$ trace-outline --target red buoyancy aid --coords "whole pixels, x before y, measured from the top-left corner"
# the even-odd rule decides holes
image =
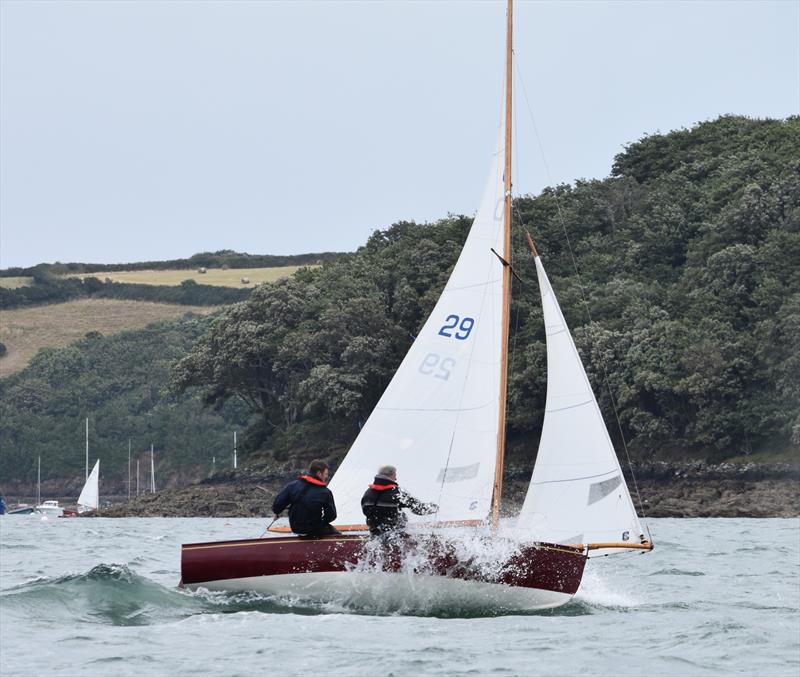
[[[375,483],[369,485],[369,488],[378,491],[383,491],[393,489],[398,487],[398,483],[382,484],[373,484]]]
[[[303,480],[315,485],[325,487],[328,485],[326,483],[312,476],[308,475],[302,475],[297,479]]]

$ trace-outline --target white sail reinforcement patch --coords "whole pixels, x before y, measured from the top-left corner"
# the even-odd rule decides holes
[[[444,468],[440,470],[437,479],[437,483],[449,483],[463,481],[472,479],[478,475],[480,463],[477,463],[465,466]]]
[[[600,482],[594,483],[590,485],[588,501],[587,505],[591,505],[600,500],[615,490],[620,484],[622,480],[620,475],[614,477]]]

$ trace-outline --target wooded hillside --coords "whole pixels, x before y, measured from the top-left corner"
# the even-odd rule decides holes
[[[159,484],[187,481],[211,472],[213,455],[219,457],[219,465],[230,463],[233,429],[243,430],[249,416],[243,406],[232,403],[218,412],[204,409],[196,396],[171,397],[164,390],[172,363],[185,354],[191,345],[208,327],[210,318],[195,316],[181,320],[156,323],[143,330],[124,332],[107,337],[93,331],[69,347],[42,349],[25,370],[0,381],[0,476],[4,490],[14,481],[35,482],[37,457],[41,456],[43,482],[58,479],[61,487],[73,481],[76,493],[82,484],[84,469],[84,417],[90,418],[90,459],[101,459],[105,495],[123,491],[127,475],[128,442],[130,438],[134,468],[137,457],[142,459],[142,470],[149,469],[149,444],[155,445]]]
[[[713,461],[756,452],[787,454],[800,443],[800,117],[781,121],[725,117],[686,130],[651,136],[632,144],[615,159],[610,178],[559,186],[515,200],[513,266],[524,282],[514,282],[509,401],[509,445],[530,459],[537,445],[546,389],[546,356],[539,296],[533,264],[522,237],[524,227],[533,234],[586,366],[613,437],[619,437],[609,391],[614,394],[624,434],[634,457],[644,460],[684,456]],[[96,418],[96,447],[114,455],[110,468],[122,478],[127,436],[164,450],[160,460],[180,478],[181,468],[207,468],[215,449],[226,449],[232,427],[248,426],[239,446],[245,456],[284,459],[318,455],[338,459],[367,417],[439,295],[471,224],[467,217],[451,217],[429,225],[401,222],[373,234],[357,253],[261,287],[214,318],[168,323],[110,338],[92,335],[68,348],[41,352],[26,370],[0,382],[0,479],[33,478],[38,454],[49,475],[82,476],[83,416]]]
[[[546,383],[546,353],[534,269],[521,237],[523,227],[533,232],[612,432],[616,430],[609,389],[617,402],[622,430],[635,454],[646,456],[676,452],[717,459],[765,449],[782,450],[800,442],[800,161],[800,117],[782,121],[725,117],[686,130],[644,138],[616,157],[610,179],[559,186],[515,201],[514,267],[525,283],[516,285],[512,314],[509,438],[534,450],[543,411]],[[253,436],[264,447],[291,448],[299,443],[323,448],[349,442],[368,415],[444,285],[470,224],[467,218],[450,218],[433,225],[401,223],[374,234],[352,260],[333,264],[260,289],[222,315],[174,371],[174,388],[203,387],[207,403],[218,404],[233,398],[246,402],[261,420]]]

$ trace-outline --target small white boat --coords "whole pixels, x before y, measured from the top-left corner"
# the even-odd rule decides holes
[[[34,514],[36,511],[35,507],[27,504],[19,504],[14,508],[6,511],[6,515],[25,515]]]
[[[62,517],[64,513],[64,508],[60,506],[57,500],[46,500],[35,507],[35,511],[40,514],[47,517]]]

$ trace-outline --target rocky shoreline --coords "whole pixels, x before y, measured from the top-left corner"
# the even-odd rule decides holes
[[[671,463],[659,462],[636,466],[637,483],[644,514],[650,517],[800,517],[800,467],[784,463],[708,464],[701,462]],[[96,515],[104,517],[269,517],[272,499],[284,484],[297,475],[297,470],[284,469],[246,469],[217,475],[189,486],[141,495],[127,502],[102,508]],[[518,511],[527,489],[531,469],[507,467],[503,498],[504,510],[510,517]],[[634,502],[638,504],[636,487],[628,480]]]

